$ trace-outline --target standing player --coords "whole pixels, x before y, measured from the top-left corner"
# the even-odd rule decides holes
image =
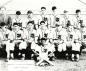
[[[70,26],[71,24],[70,18],[68,14],[68,11],[64,10],[64,13],[61,19],[61,23],[64,28],[65,26],[65,28]]]
[[[11,17],[6,14],[6,8],[5,7],[1,7],[0,10],[0,24],[3,22],[6,24],[8,29],[11,29],[12,21]]]
[[[39,18],[39,27],[41,25],[40,22],[43,21],[44,21],[46,26],[49,27],[50,21],[49,22],[49,17],[46,12],[46,7],[41,7],[41,10]]]
[[[83,24],[83,20],[81,14],[81,10],[77,9],[75,13],[76,13],[75,17],[73,17],[73,23],[74,27],[82,28]]]
[[[22,28],[22,24],[21,13],[20,11],[16,11],[16,16],[12,21],[12,27],[14,23],[18,23]]]
[[[60,26],[60,17],[57,13],[57,9],[56,6],[53,6],[52,9],[52,14],[50,16],[50,27],[55,27],[56,24],[59,24]]]

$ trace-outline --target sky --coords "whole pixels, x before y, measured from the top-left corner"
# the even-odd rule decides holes
[[[86,11],[86,0],[79,0],[81,1],[77,0],[0,0],[0,6],[2,6],[5,2],[5,5],[4,5],[7,9],[8,10],[13,10],[11,11],[18,10],[22,10],[22,12],[24,12],[28,10],[39,11],[41,10],[39,9],[43,6],[47,8],[47,11],[49,11],[48,14],[51,10],[52,6],[56,6],[58,10],[59,13],[63,13],[63,10],[68,10],[70,14],[71,13],[74,13],[76,9],[81,9],[83,12],[84,14]],[[7,1],[7,5],[6,3]],[[83,2],[85,3],[82,3]]]

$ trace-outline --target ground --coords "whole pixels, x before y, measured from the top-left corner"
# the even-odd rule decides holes
[[[54,61],[53,60],[54,66],[48,66],[42,67],[36,66],[34,65],[34,61],[28,60],[10,60],[9,62],[5,62],[2,60],[0,60],[0,71],[86,71],[86,53],[83,53],[80,57],[80,58],[79,62],[73,62],[68,60],[58,59]]]

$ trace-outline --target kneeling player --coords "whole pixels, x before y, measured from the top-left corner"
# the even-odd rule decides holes
[[[39,53],[40,61],[35,65],[41,65],[44,61],[51,65],[53,65],[53,63],[49,60],[48,55],[49,50],[50,52],[49,47],[50,47],[49,44],[48,45],[46,41],[48,41],[44,38],[41,39],[42,45],[40,46],[41,50],[40,55]]]

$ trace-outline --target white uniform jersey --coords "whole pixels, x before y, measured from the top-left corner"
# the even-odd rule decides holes
[[[50,28],[49,31],[49,36],[48,34],[49,39],[56,39],[55,35],[56,36],[55,28]]]
[[[19,29],[18,31],[12,31],[16,34],[14,35],[16,40],[24,39],[23,38],[23,34],[24,36],[23,32],[24,31]]]
[[[72,18],[68,15],[62,15],[60,19],[61,20],[61,24],[63,27],[67,27],[68,25],[72,25],[71,20],[72,22]]]
[[[35,49],[34,50],[39,52],[40,53],[41,51],[41,47],[38,45],[33,41],[31,44],[31,49]]]
[[[37,31],[33,29],[34,30],[31,30],[23,29],[23,35],[24,33],[23,38],[29,40],[30,41],[32,33],[36,38],[37,34]]]
[[[15,33],[12,31],[10,31],[8,38],[10,40],[15,40],[16,38],[15,37]]]
[[[63,27],[59,34],[61,35],[61,39],[65,42],[66,42],[67,34],[66,28],[65,30]]]
[[[72,32],[68,32],[67,40],[66,45],[68,46],[72,46],[72,45],[74,42],[74,31],[70,31]]]
[[[10,50],[14,50],[15,43],[13,42],[11,42],[7,41],[6,44],[6,51],[9,52]]]
[[[66,41],[67,33],[66,29],[62,28],[59,32],[57,29],[53,29],[55,30],[53,31],[52,32],[54,39],[58,39],[60,35],[61,37],[61,38],[65,43]]]
[[[14,50],[15,43],[13,42],[9,42],[12,41],[16,40],[15,39],[15,33],[12,31],[10,31],[8,36],[8,40],[9,40],[8,42],[7,40],[6,47],[10,49],[8,50]]]
[[[72,48],[72,50],[76,51],[80,51],[81,44],[79,43],[73,43]]]
[[[66,51],[66,43],[67,39],[66,41],[67,36],[67,32],[66,29],[63,28],[58,32],[57,33],[58,38],[57,36],[58,40],[58,44],[59,43],[58,47],[58,51],[62,52],[60,51],[64,50],[62,51]]]
[[[0,38],[3,42],[3,39],[5,41],[9,39],[9,35],[11,31],[7,29],[8,30],[4,31],[1,29],[0,30]]]
[[[60,16],[58,15],[51,14],[50,17],[50,25],[51,27],[55,27],[56,24],[60,24],[59,25],[61,24],[60,20]],[[59,22],[58,20],[59,18]],[[57,20],[57,18],[58,18],[58,19]],[[58,22],[57,23],[57,21],[58,21]]]
[[[37,36],[39,37],[40,35],[40,38],[46,37],[49,38],[48,36],[50,31],[47,29],[47,27],[45,27],[45,29],[42,30],[41,28],[37,29]]]
[[[19,45],[19,49],[22,50],[22,49],[26,49],[27,45],[26,41],[22,41]]]
[[[81,34],[80,30],[75,29],[74,34],[74,39],[79,40],[80,42],[81,38]]]
[[[2,28],[0,31],[0,40],[2,44],[6,44],[6,51],[9,52],[9,50],[14,50],[14,42],[10,42],[10,40],[14,40],[14,36],[13,32],[7,29],[6,31],[2,31]]]
[[[21,28],[22,26],[22,21],[24,21],[20,18],[14,18],[12,21],[12,25],[13,27],[13,23],[21,23]]]
[[[75,27],[80,28],[82,23],[82,17],[81,16],[79,17],[76,15],[75,15],[72,20],[72,22],[74,26]]]
[[[48,42],[47,43],[45,46],[45,49],[46,47],[49,53],[49,51],[54,52],[55,51],[55,47],[54,44],[52,44]]]

